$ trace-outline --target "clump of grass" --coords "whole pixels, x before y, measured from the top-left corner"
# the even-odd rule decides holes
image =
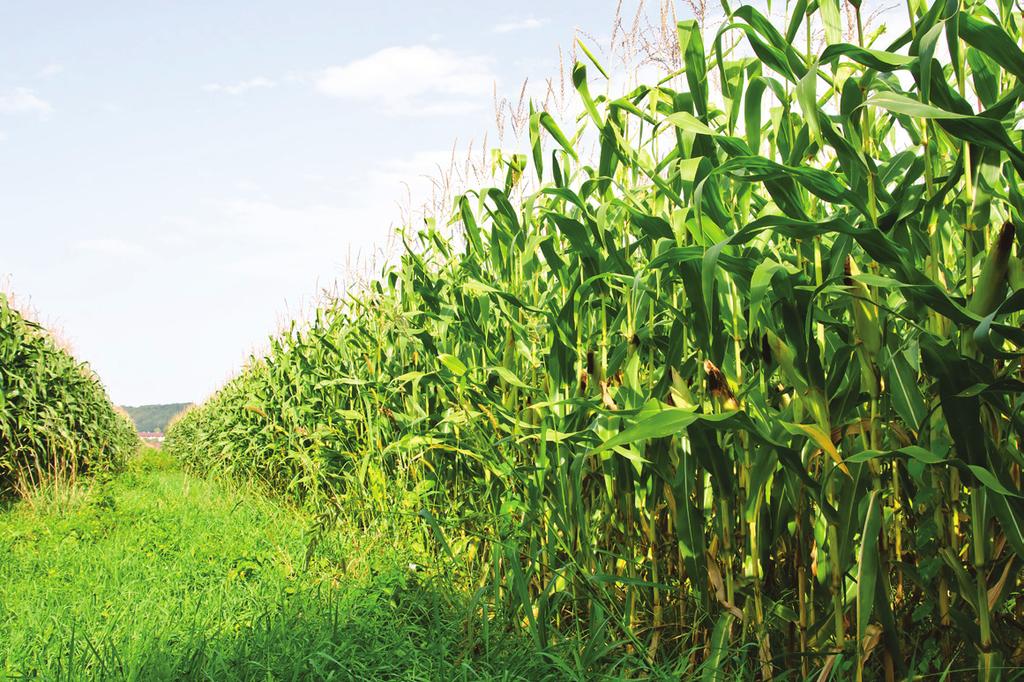
[[[129,460],[129,468],[136,471],[141,472],[167,471],[177,469],[178,465],[171,453],[167,450],[163,448],[159,448],[148,445],[141,445],[138,449],[134,457]]]
[[[59,515],[72,512],[86,502],[89,497],[89,485],[75,477],[66,477],[58,471],[51,475],[47,476],[38,481],[31,484],[24,482],[15,487],[18,493],[19,499],[23,504],[37,513],[47,515]]]

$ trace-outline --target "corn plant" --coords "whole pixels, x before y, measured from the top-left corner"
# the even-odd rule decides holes
[[[124,461],[138,443],[135,431],[127,416],[116,411],[95,375],[57,345],[39,325],[27,319],[12,307],[6,295],[0,293],[0,495],[33,487],[53,475],[73,479],[79,474],[115,467]]]
[[[497,185],[467,192],[454,202],[450,235],[429,220],[401,259],[366,291],[346,297],[272,341],[271,351],[171,429],[168,445],[194,467],[258,479],[307,502],[377,524],[416,513],[441,565],[476,584],[480,628],[498,608],[513,612],[540,648],[581,641],[580,660],[602,660],[615,648],[710,679],[773,678],[782,671],[874,679],[966,669],[989,681],[1023,660],[1022,613],[1021,359],[1024,261],[1016,254],[1024,237],[1021,14],[1010,2],[908,2],[909,29],[886,45],[865,34],[858,1],[849,3],[858,39],[845,43],[838,0],[796,1],[780,27],[752,6],[737,7],[714,35],[689,20],[677,25],[683,69],[617,98],[592,95],[591,72],[605,70],[588,52],[571,74],[583,112],[569,127],[542,111],[530,112],[528,154],[502,155]],[[816,26],[825,27],[825,48],[813,50]],[[591,161],[578,152],[591,140],[599,149]]]

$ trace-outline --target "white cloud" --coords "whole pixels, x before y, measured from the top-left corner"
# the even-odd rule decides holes
[[[0,113],[9,114],[34,114],[45,116],[52,112],[52,106],[46,101],[37,96],[32,90],[25,88],[17,88],[9,92],[0,94]]]
[[[420,102],[414,105],[414,109],[410,111],[389,111],[389,113],[399,113],[409,115],[425,116],[454,115],[470,113],[480,111],[484,105],[484,99],[465,99],[448,101]]]
[[[4,131],[0,131],[0,143],[4,142],[9,138],[8,134]]]
[[[148,251],[145,247],[139,244],[115,238],[99,238],[77,241],[75,246],[80,250],[99,255],[126,257],[135,257],[147,255]]]
[[[263,199],[232,198],[212,202],[202,216],[170,218],[164,222],[175,225],[170,232],[178,237],[177,243],[164,242],[162,253],[192,267],[216,267],[227,276],[264,288],[272,296],[294,301],[297,294],[309,293],[318,273],[329,287],[335,278],[343,278],[366,272],[366,267],[395,247],[389,242],[391,218],[384,202],[376,199],[366,203],[366,197],[358,197],[351,204],[288,202]]]
[[[408,183],[420,178],[435,176],[453,163],[459,163],[464,160],[464,156],[450,150],[425,150],[417,151],[407,157],[383,159],[375,163],[369,172],[371,178],[377,180],[397,186],[401,183]]]
[[[491,69],[491,59],[482,56],[462,55],[450,50],[423,45],[390,47],[344,65],[330,67],[320,72],[314,81],[317,91],[329,96],[382,103],[387,113],[407,115],[429,115],[459,113],[482,108],[489,100],[496,77]]]
[[[64,65],[59,63],[49,63],[39,70],[36,74],[37,78],[50,78],[63,72],[65,69]]]
[[[230,95],[239,95],[251,90],[258,89],[272,88],[276,86],[276,82],[268,78],[262,76],[259,76],[231,84],[212,83],[204,85],[203,90],[209,92],[223,93]]]
[[[548,19],[538,19],[534,17],[529,17],[524,19],[500,23],[494,26],[492,31],[496,33],[503,33],[524,30],[536,29],[548,23]]]
[[[324,203],[291,205],[263,199],[235,198],[215,202],[218,220],[215,226],[205,225],[205,229],[214,229],[225,235],[244,235],[248,237],[259,237],[263,246],[276,250],[283,246],[294,246],[307,247],[318,239],[354,226],[350,224],[355,211],[344,207]]]

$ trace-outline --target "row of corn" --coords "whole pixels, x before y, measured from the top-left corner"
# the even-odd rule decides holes
[[[487,627],[497,613],[511,614],[541,648],[570,646],[583,667],[623,660],[716,679],[796,677],[883,679],[966,670],[989,681],[1024,661],[1024,489],[1021,484],[1024,384],[1021,380],[1024,210],[1020,121],[1024,96],[1021,13],[1009,2],[908,2],[909,28],[902,35],[866,35],[859,2],[797,1],[781,23],[746,5],[733,9],[718,33],[680,22],[680,70],[617,98],[594,93],[604,69],[590,54],[572,70],[583,113],[569,124],[532,111],[529,154],[502,156],[495,185],[459,196],[445,228],[431,221],[407,236],[408,251],[367,290],[343,298],[272,340],[270,351],[172,429],[168,444],[192,466],[264,482],[330,515],[340,513],[369,526],[417,522],[437,566],[475,589],[470,627]],[[591,143],[598,148],[592,160],[577,152]]]
[[[127,416],[115,409],[99,381],[87,366],[78,362],[43,329],[14,308],[6,295],[0,293],[0,497],[26,491],[56,476],[71,481],[80,474],[113,468],[124,462],[138,443],[134,428]]]

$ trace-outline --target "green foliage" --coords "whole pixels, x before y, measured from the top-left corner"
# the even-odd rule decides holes
[[[36,486],[51,474],[73,477],[77,474],[119,466],[136,447],[137,439],[129,420],[112,406],[105,390],[92,372],[56,345],[49,335],[36,324],[24,318],[12,308],[6,296],[0,293],[0,496],[14,489]]]
[[[129,461],[129,469],[136,473],[156,471],[163,471],[176,469],[178,465],[168,450],[149,446],[141,446],[136,455]]]
[[[448,238],[429,221],[402,259],[364,294],[347,298],[272,341],[270,352],[171,429],[168,445],[187,465],[260,480],[324,510],[336,510],[370,527],[396,514],[418,514],[440,560],[481,584],[477,599],[492,611],[513,610],[539,647],[586,641],[581,657],[620,647],[714,680],[791,671],[873,679],[968,668],[987,680],[1024,658],[1021,634],[1024,491],[1021,485],[1023,276],[1014,244],[1024,236],[1021,20],[1009,3],[911,3],[913,28],[885,49],[837,42],[838,3],[795,3],[785,36],[752,6],[738,7],[718,35],[704,36],[695,21],[679,24],[683,74],[616,99],[591,96],[583,63],[572,72],[584,109],[572,130],[535,111],[531,118],[532,173],[526,155],[505,156],[505,185],[469,192],[454,203],[461,234]],[[832,42],[818,54],[800,53],[793,42],[820,17]],[[596,166],[575,151],[591,141],[600,146]]]
[[[188,408],[192,403],[171,403],[121,407],[132,420],[138,432],[164,432],[172,419]]]

